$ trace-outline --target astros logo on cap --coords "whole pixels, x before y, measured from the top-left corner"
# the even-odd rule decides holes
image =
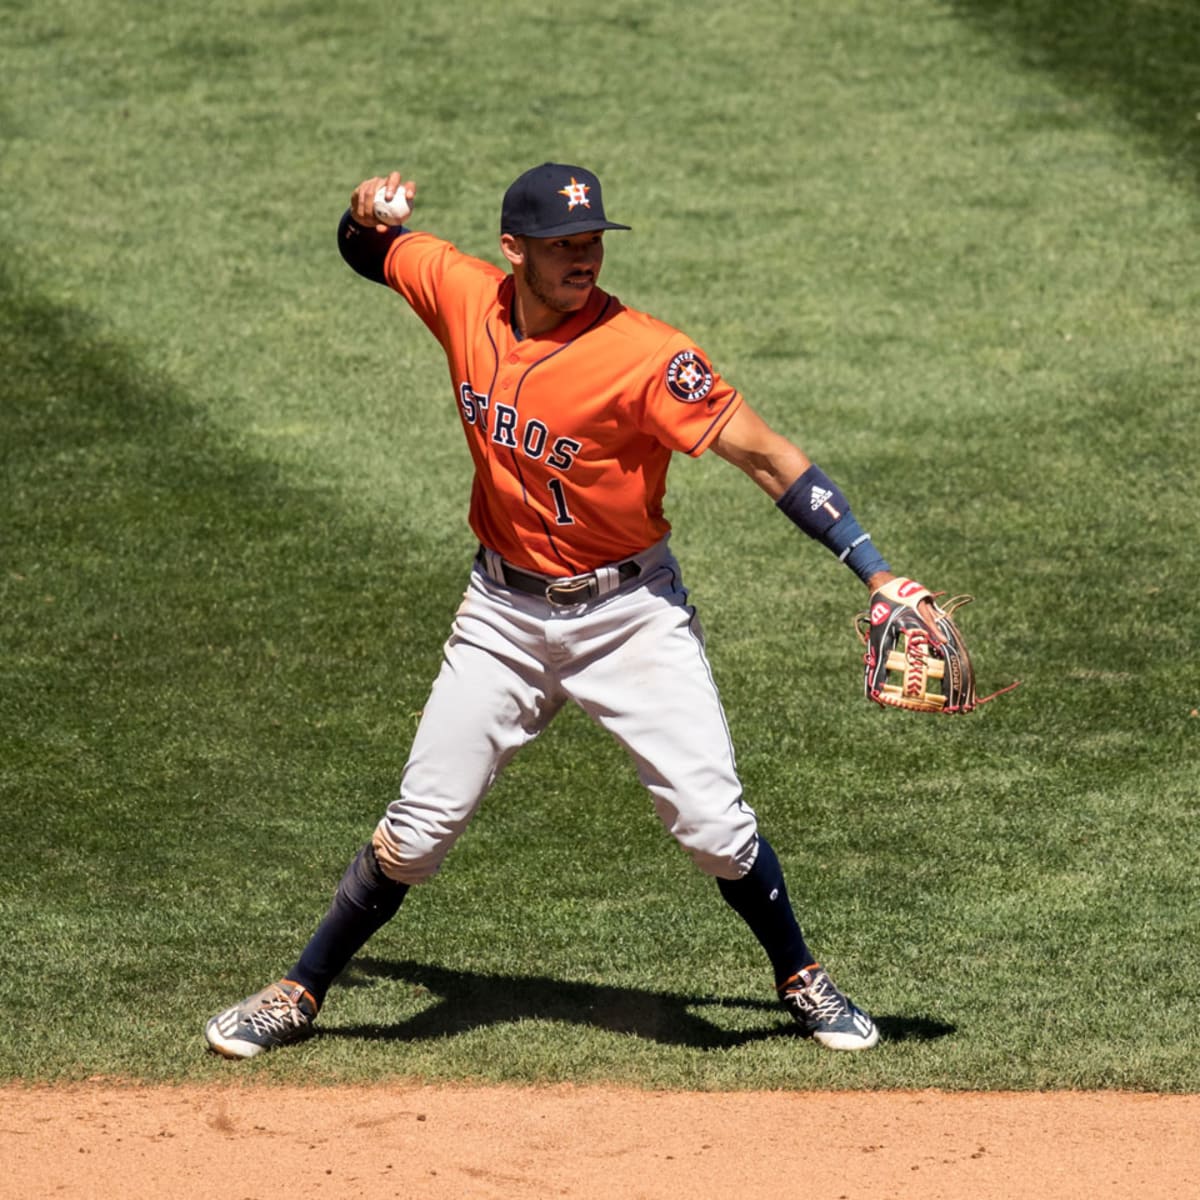
[[[685,403],[697,403],[707,397],[714,385],[714,377],[711,369],[695,350],[685,350],[676,354],[666,368],[666,385],[671,394],[678,400]]]
[[[590,202],[588,198],[589,185],[578,182],[572,175],[569,186],[559,189],[558,193],[568,198],[568,211],[572,210],[579,205],[590,208]]]

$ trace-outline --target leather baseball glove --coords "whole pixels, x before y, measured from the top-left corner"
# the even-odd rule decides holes
[[[855,630],[866,647],[864,685],[866,695],[881,705],[915,711],[951,714],[968,713],[977,706],[974,669],[964,640],[953,618],[954,612],[973,598],[962,594],[938,605],[936,595],[912,579],[893,578],[871,594],[869,610],[855,615]]]

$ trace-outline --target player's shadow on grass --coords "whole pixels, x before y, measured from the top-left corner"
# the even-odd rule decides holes
[[[703,1049],[726,1049],[781,1036],[795,1036],[799,1031],[775,1001],[767,999],[724,998],[701,994],[596,985],[537,976],[495,975],[451,970],[429,964],[358,957],[341,978],[339,987],[366,987],[373,978],[409,984],[422,1010],[391,1025],[379,1024],[323,1027],[324,1036],[405,1041],[438,1039],[497,1024],[527,1020],[561,1021],[635,1036],[666,1045],[680,1045]],[[931,1040],[949,1035],[955,1027],[927,1019],[890,1016],[877,1019],[883,1036],[891,1041]],[[744,1025],[748,1014],[753,1028],[728,1028],[703,1014],[718,1014],[730,1011],[734,1025]]]

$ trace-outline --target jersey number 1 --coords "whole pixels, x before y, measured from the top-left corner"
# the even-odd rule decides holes
[[[566,503],[565,489],[562,480],[558,478],[551,478],[547,485],[554,499],[557,525],[571,525],[575,523]]]

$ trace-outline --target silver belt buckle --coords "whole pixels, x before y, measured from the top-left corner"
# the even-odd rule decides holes
[[[548,602],[554,606],[568,607],[593,598],[598,594],[598,583],[593,573],[552,582],[546,586],[545,595]]]

